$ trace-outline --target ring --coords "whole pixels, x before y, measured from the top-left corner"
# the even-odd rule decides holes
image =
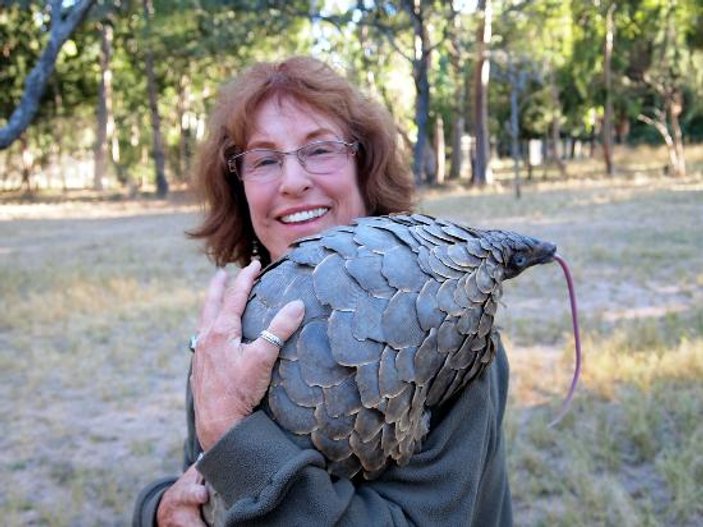
[[[259,336],[265,340],[279,348],[283,348],[285,344],[279,337],[272,333],[267,330],[263,330]]]
[[[198,338],[198,334],[194,334],[190,337],[189,342],[189,349],[193,354],[196,350],[196,349]]]

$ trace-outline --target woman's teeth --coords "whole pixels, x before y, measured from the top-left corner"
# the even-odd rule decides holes
[[[287,215],[281,217],[280,220],[284,223],[297,223],[311,220],[320,217],[326,213],[330,209],[324,208],[311,209],[313,210],[302,211]]]

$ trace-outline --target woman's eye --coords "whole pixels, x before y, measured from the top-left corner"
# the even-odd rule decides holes
[[[329,154],[333,153],[333,149],[330,145],[326,145],[320,144],[322,145],[314,145],[308,150],[307,155],[310,156],[316,156]]]
[[[278,159],[274,156],[264,156],[253,159],[251,165],[253,169],[265,168],[274,165],[278,164]]]

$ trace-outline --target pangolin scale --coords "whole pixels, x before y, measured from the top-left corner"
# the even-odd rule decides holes
[[[360,218],[352,226],[343,226],[300,240],[285,257],[268,266],[254,286],[241,322],[245,341],[255,340],[282,305],[301,298],[306,306],[304,321],[280,352],[263,409],[302,446],[318,449],[326,458],[328,471],[336,476],[375,479],[392,461],[402,466],[419,447],[428,430],[429,413],[481,375],[494,356],[496,339],[493,321],[502,291],[501,283],[533,265],[553,261],[555,245],[513,232],[475,229],[420,214]]]

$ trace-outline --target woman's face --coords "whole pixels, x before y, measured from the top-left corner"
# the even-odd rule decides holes
[[[344,224],[348,224],[354,219],[367,214],[358,183],[355,159],[350,154],[337,172],[322,175],[312,174],[305,170],[294,155],[285,156],[280,178],[266,181],[244,181],[244,188],[254,230],[259,240],[268,250],[273,261],[286,254],[290,244],[299,238],[317,233],[325,229]],[[332,140],[350,140],[334,120],[293,99],[274,97],[261,104],[254,116],[254,126],[245,149],[266,148],[282,151],[292,151],[313,141]]]

